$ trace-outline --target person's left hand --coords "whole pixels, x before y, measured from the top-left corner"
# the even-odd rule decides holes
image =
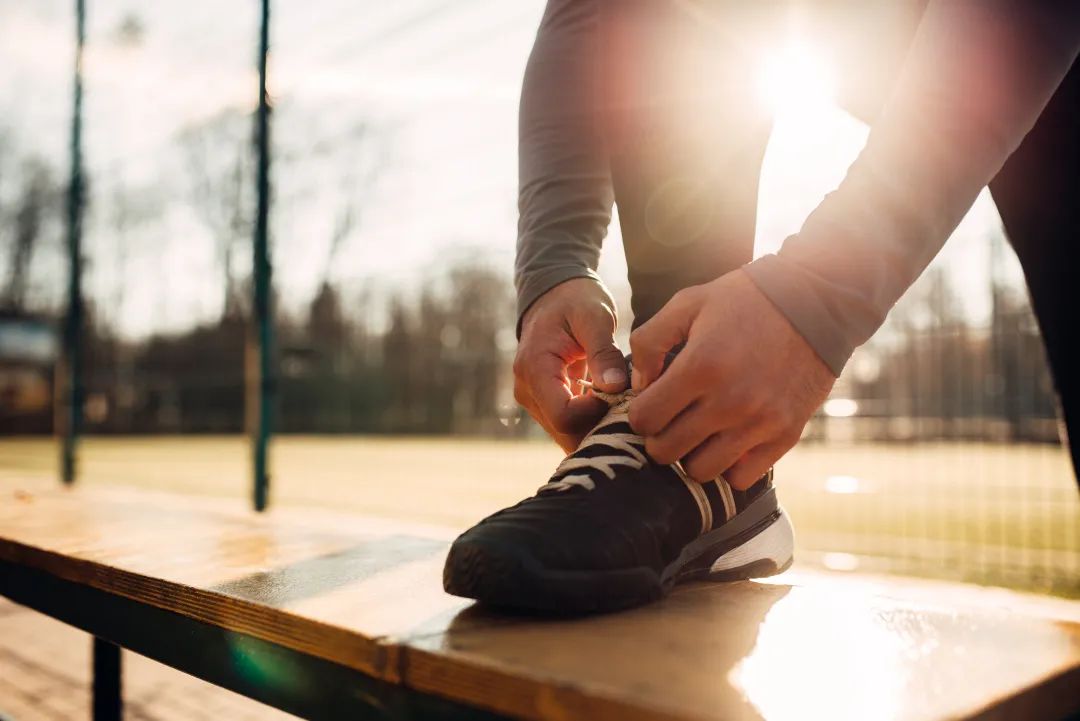
[[[799,440],[806,422],[825,399],[836,380],[831,371],[798,332],[741,269],[709,283],[680,291],[651,319],[632,333],[630,340],[633,361],[632,386],[638,394],[630,407],[630,422],[635,431],[645,437],[647,453],[660,464],[680,460],[690,478],[703,482],[722,474],[734,489],[747,489]],[[685,340],[685,345],[664,371],[665,354]]]

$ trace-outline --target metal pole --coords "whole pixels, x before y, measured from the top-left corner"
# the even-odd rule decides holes
[[[62,435],[61,479],[66,484],[74,483],[76,473],[76,447],[81,425],[81,418],[83,389],[81,383],[81,331],[82,327],[81,254],[82,218],[84,184],[82,174],[82,61],[85,38],[85,0],[76,0],[76,31],[77,39],[74,71],[74,99],[70,143],[71,160],[70,181],[67,198],[67,248],[69,268],[67,309],[63,329],[63,359],[57,380],[62,390],[59,398],[61,411],[57,414]]]
[[[92,721],[122,721],[122,706],[121,647],[100,638],[94,636],[93,642]]]
[[[267,454],[271,431],[274,390],[274,380],[272,372],[272,310],[270,306],[271,268],[268,246],[268,218],[270,198],[269,100],[266,87],[269,40],[270,0],[261,0],[261,25],[258,61],[259,73],[259,103],[256,115],[255,136],[257,159],[256,189],[257,203],[253,248],[254,297],[253,302],[253,336],[257,358],[257,383],[251,384],[257,398],[251,430],[253,449],[254,505],[258,512],[267,507],[269,481],[267,465]]]

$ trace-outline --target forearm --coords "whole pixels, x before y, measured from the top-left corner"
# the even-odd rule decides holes
[[[515,275],[519,320],[531,304],[547,290],[571,278],[590,277],[600,282],[596,272],[601,247],[610,220],[613,200],[609,169],[598,110],[598,0],[549,0],[524,76],[519,121],[519,218]]]
[[[890,308],[933,258],[979,194],[1025,137],[1075,59],[1080,43],[1080,4],[1042,3],[1025,0],[941,0],[931,3],[921,23],[897,87],[871,133],[868,143],[838,189],[824,200],[776,256],[767,256],[746,267],[755,281],[837,374],[855,349],[880,326]]]

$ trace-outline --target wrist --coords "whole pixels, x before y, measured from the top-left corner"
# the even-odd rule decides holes
[[[567,292],[576,295],[586,295],[595,294],[596,299],[610,310],[613,319],[617,325],[616,305],[612,295],[595,271],[583,266],[558,266],[524,278],[520,277],[516,279],[518,307],[517,335],[520,339],[525,322],[531,311],[542,303],[545,298],[550,300],[553,292]],[[572,284],[581,288],[571,288]]]
[[[742,269],[762,294],[802,338],[835,377],[839,377],[845,365],[859,343],[855,341],[849,328],[831,313],[829,305],[814,293],[812,287],[804,277],[777,255],[769,255],[758,259],[746,265]]]

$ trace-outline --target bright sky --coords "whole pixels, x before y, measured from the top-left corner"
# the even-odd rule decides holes
[[[303,304],[321,281],[339,209],[352,199],[358,208],[356,225],[344,240],[331,276],[353,289],[372,277],[384,286],[415,282],[466,249],[477,249],[495,265],[510,271],[516,220],[516,121],[519,81],[543,5],[542,0],[280,0],[275,3],[271,88],[277,103],[274,240],[276,282],[287,305]],[[248,110],[254,105],[255,3],[222,3],[206,0],[150,4],[133,0],[90,0],[85,143],[93,205],[87,229],[88,291],[130,335],[177,328],[214,316],[221,305],[221,276],[212,233],[193,206],[177,133],[227,109]],[[774,250],[837,183],[865,140],[866,128],[827,103],[829,68],[780,54],[762,68],[763,101],[776,104],[779,114],[763,174],[757,242],[758,253]],[[66,161],[73,27],[68,0],[0,0],[0,123],[18,148],[33,148],[62,169]],[[949,267],[969,313],[979,319],[988,312],[987,237],[1001,231],[992,204],[984,193],[939,260]],[[113,229],[116,195],[122,191],[152,199],[142,217],[121,234]],[[628,295],[616,223],[600,271],[622,296]],[[52,250],[41,254],[34,276],[42,293],[55,296],[60,265],[54,237]],[[139,44],[124,43],[119,27],[136,15],[146,31]],[[357,148],[346,141],[360,123],[369,127],[377,141]],[[360,200],[350,190],[373,162],[380,169]],[[0,199],[8,180],[0,176]]]

